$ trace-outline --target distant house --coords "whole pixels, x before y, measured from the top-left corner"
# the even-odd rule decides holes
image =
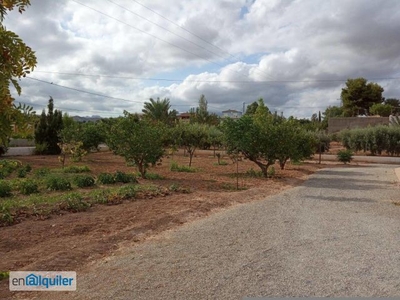
[[[222,118],[228,118],[237,119],[241,117],[242,116],[242,112],[240,111],[230,109],[228,110],[222,111]]]
[[[191,114],[189,113],[182,113],[177,116],[177,117],[179,121],[179,122],[183,122],[187,123],[190,122],[190,118]]]

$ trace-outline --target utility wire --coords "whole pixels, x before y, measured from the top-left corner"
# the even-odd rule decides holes
[[[143,101],[139,101],[129,100],[121,98],[114,97],[102,94],[100,94],[92,92],[79,89],[66,86],[43,80],[31,77],[26,77],[24,78],[28,79],[44,83],[51,84],[51,85],[67,89],[79,92],[88,94],[105,98],[113,99],[127,102],[138,103],[143,103]]]
[[[140,32],[148,35],[154,38],[170,45],[181,50],[212,63],[221,67],[225,67],[224,66],[208,59],[203,56],[197,54],[179,46],[169,42],[152,34],[140,29],[125,22],[109,15],[89,6],[79,2],[75,0],[71,0],[71,1],[94,11],[100,14],[112,19],[116,21],[132,28]]]
[[[119,76],[100,74],[95,74],[73,73],[68,72],[48,71],[41,71],[35,70],[35,73],[60,74],[59,75],[75,76],[98,77],[121,79],[133,80],[154,81],[179,82],[188,82],[211,83],[242,83],[247,84],[270,83],[302,83],[325,82],[345,82],[349,79],[321,79],[299,80],[265,80],[261,81],[239,80],[195,80],[179,79],[157,78],[132,77],[126,76]],[[381,80],[399,80],[400,77],[383,77],[379,78],[368,78],[369,81],[374,80],[378,81]]]
[[[224,59],[226,58],[222,55],[212,51],[180,35],[175,33],[168,29],[156,23],[149,19],[144,17],[137,13],[111,0],[106,0],[109,2],[121,8],[138,17],[143,19],[160,28],[194,45],[211,53]]]
[[[239,61],[238,57],[232,54],[228,51],[223,49],[218,46],[211,43],[191,31],[187,30],[186,28],[167,18],[161,14],[152,9],[136,0],[131,0],[134,2],[150,11],[164,19],[178,27],[187,32],[195,37],[212,46],[229,55],[234,61]],[[271,79],[274,78],[269,75],[269,74],[259,69],[255,69],[260,73],[262,73]],[[259,66],[256,67],[259,68]]]

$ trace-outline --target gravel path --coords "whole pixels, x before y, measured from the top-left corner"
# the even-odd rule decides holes
[[[126,248],[118,255],[97,263],[78,275],[78,291],[70,294],[52,293],[39,294],[38,299],[239,299],[248,296],[400,296],[400,206],[396,206],[391,202],[400,200],[400,189],[394,171],[394,166],[375,165],[366,167],[325,169],[312,176],[303,186],[291,189],[262,201],[237,206],[184,226],[175,231],[165,233],[136,247]]]

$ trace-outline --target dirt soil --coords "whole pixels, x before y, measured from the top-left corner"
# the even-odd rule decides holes
[[[195,173],[170,172],[169,168],[172,158],[165,158],[162,165],[153,168],[149,171],[165,176],[165,180],[140,180],[140,183],[151,183],[168,187],[173,184],[190,189],[191,193],[175,193],[167,196],[126,202],[115,206],[95,205],[85,212],[54,215],[49,219],[41,220],[31,217],[16,225],[0,228],[0,271],[15,270],[78,270],[90,262],[109,255],[124,245],[133,245],[161,232],[208,215],[212,212],[242,203],[259,200],[302,183],[311,174],[327,165],[319,165],[313,162],[296,165],[288,164],[286,170],[282,171],[275,165],[276,175],[271,179],[249,177],[244,175],[250,169],[259,170],[255,164],[245,160],[238,163],[240,191],[236,191],[236,179],[235,174],[237,166],[227,155],[223,158],[229,165],[215,165],[217,159],[213,157],[212,151],[198,151],[192,165],[199,170]],[[89,154],[80,165],[88,165],[94,175],[104,172],[114,172],[118,170],[128,172],[136,171],[131,167],[127,167],[123,159],[108,152]],[[42,167],[59,168],[60,164],[55,156],[27,156],[13,158],[32,165],[33,169]],[[11,297],[8,287],[8,280],[2,280],[0,284],[0,299],[7,299]],[[188,163],[188,157],[184,157],[181,149],[172,159],[181,165]]]

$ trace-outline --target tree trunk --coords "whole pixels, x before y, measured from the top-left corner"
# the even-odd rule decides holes
[[[254,161],[260,168],[265,178],[268,178],[268,167],[271,165],[269,164],[264,164],[260,162],[256,161]]]
[[[192,151],[190,151],[189,154],[190,159],[189,162],[189,167],[191,167],[192,159],[194,154],[194,150]]]

